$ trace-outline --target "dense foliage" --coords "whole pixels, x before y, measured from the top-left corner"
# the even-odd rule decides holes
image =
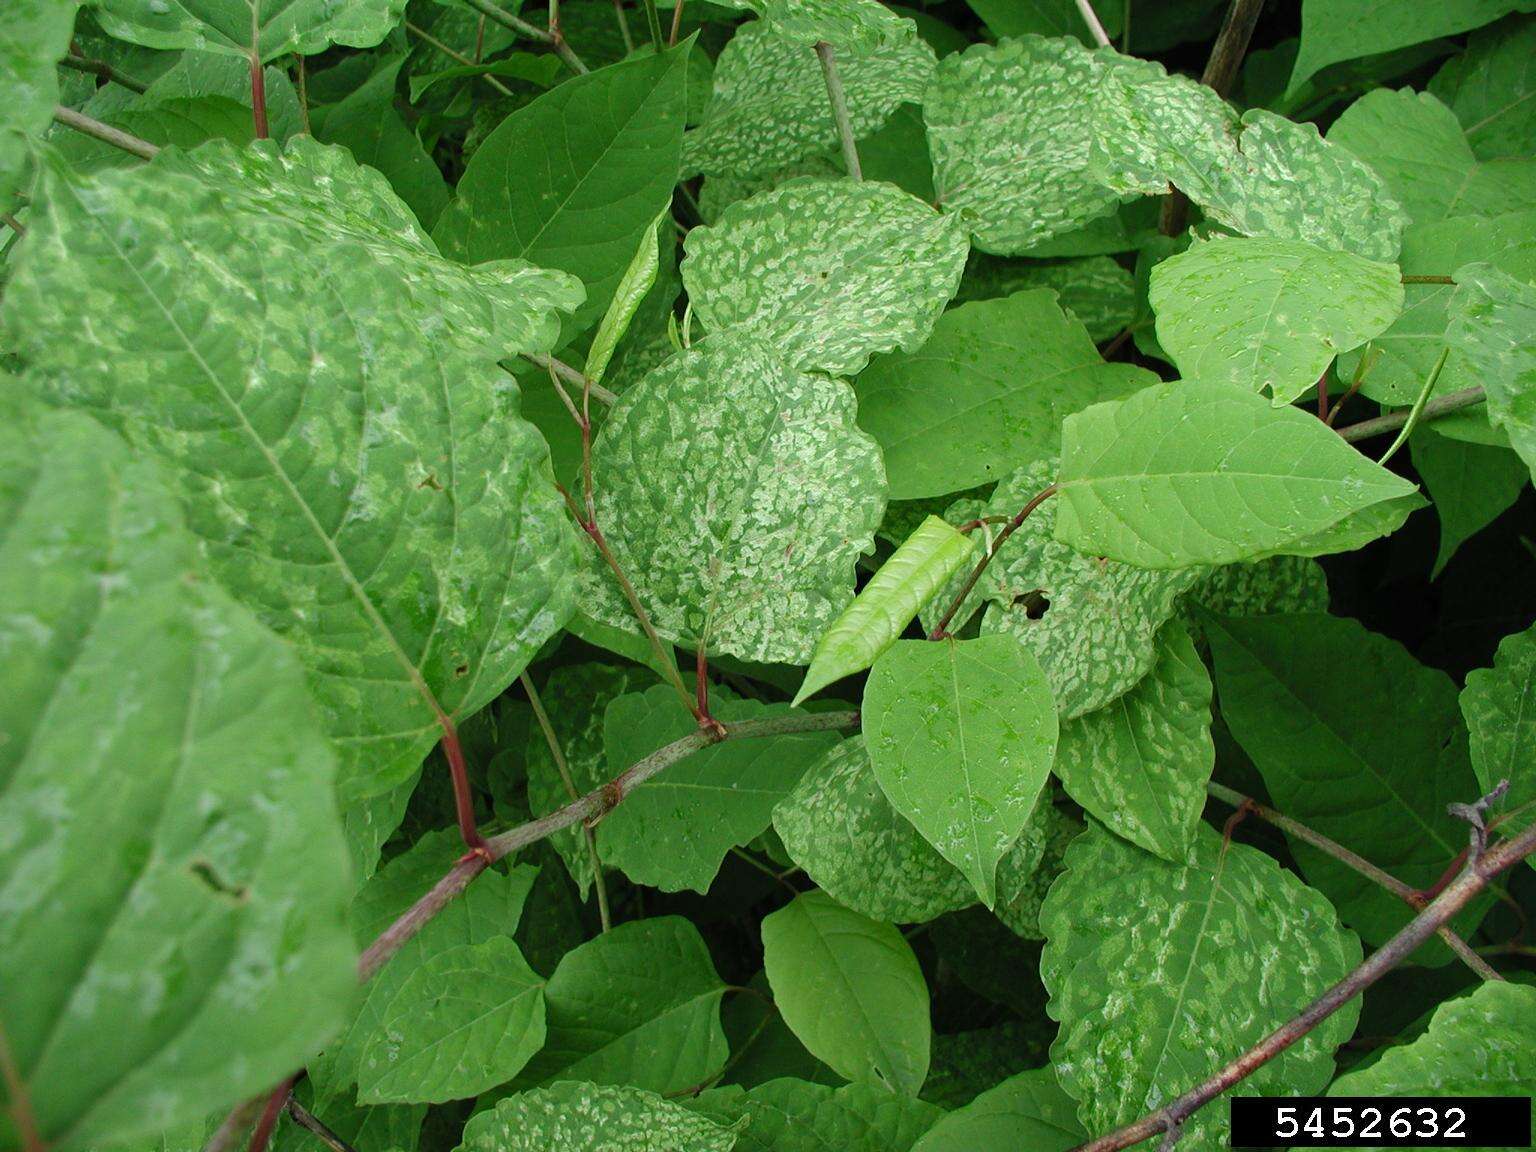
[[[537,12],[507,0],[3,0],[0,25],[0,1152],[266,1152],[967,1152],[1227,1146],[1224,1065],[1253,1051],[1240,1092],[1273,1095],[1536,1092],[1536,873],[1536,496],[1536,4],[1529,0],[936,0],[920,8],[837,0],[554,0]]]

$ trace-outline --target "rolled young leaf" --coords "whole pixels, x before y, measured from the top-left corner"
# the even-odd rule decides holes
[[[624,273],[594,336],[585,361],[584,373],[594,383],[600,382],[619,343],[627,332],[642,301],[655,282],[660,263],[657,230],[669,213],[665,207],[643,234],[634,255]]]

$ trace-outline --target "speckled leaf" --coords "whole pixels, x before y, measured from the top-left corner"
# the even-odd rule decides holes
[[[1492,668],[1469,672],[1459,705],[1469,730],[1472,765],[1484,794],[1505,779],[1511,783],[1502,808],[1511,811],[1536,800],[1536,705],[1536,632],[1536,628],[1505,637],[1499,644]],[[1510,834],[1536,819],[1529,810],[1504,829]]]
[[[725,986],[716,974],[707,946],[692,923],[674,915],[624,923],[566,953],[546,986],[547,1038],[545,1046],[525,1070],[518,1084],[580,1079],[606,1084],[625,1084],[660,1093],[683,1092],[719,1073],[729,1054],[718,1013]]]
[[[597,518],[616,557],[663,637],[752,660],[798,663],[809,661],[816,639],[852,598],[856,557],[870,548],[885,506],[885,482],[877,445],[854,425],[854,394],[844,383],[791,370],[767,347],[735,334],[709,338],[664,363],[627,392],[610,411],[593,449]],[[586,605],[597,620],[632,630],[636,627],[626,600],[594,556],[585,577]]]
[[[718,57],[713,78],[713,93],[704,121],[684,138],[683,174],[699,172],[742,179],[765,175],[837,147],[838,138],[820,65],[813,51],[779,36],[760,20],[739,29]],[[845,90],[853,132],[860,138],[879,129],[901,103],[921,101],[936,62],[932,48],[914,36],[867,54],[839,53],[836,64]]]
[[[736,1141],[735,1133],[677,1102],[634,1088],[568,1081],[546,1088],[516,1094],[473,1116],[465,1126],[460,1152],[617,1152],[730,1152]]]
[[[290,54],[315,55],[334,45],[368,48],[381,42],[403,19],[405,0],[94,0],[93,11],[103,28],[114,37],[158,49],[190,48],[246,57],[256,54],[265,62]]]
[[[1473,443],[1440,434],[1435,423],[1427,423],[1414,430],[1410,442],[1414,467],[1434,506],[1439,523],[1439,546],[1430,577],[1436,578],[1463,543],[1491,523],[1516,501],[1530,481],[1532,473],[1521,458],[1507,448]]]
[[[1515,158],[1478,162],[1454,113],[1432,95],[1408,90],[1377,89],[1356,100],[1330,127],[1327,140],[1347,148],[1380,175],[1390,193],[1407,210],[1413,223],[1422,224],[1462,215],[1485,216],[1536,207],[1536,159]]]
[[[834,731],[798,733],[725,743],[697,751],[632,790],[598,828],[598,845],[602,861],[620,869],[634,882],[669,891],[689,889],[706,894],[730,848],[748,844],[770,827],[774,806],[791,791],[807,768],[839,739]],[[603,726],[606,760],[616,771],[697,730],[697,721],[680,706],[671,686],[658,685],[645,692],[621,696],[608,705]],[[718,690],[711,693],[711,715],[724,722],[792,715],[790,706],[739,699]]]
[[[1276,405],[1290,403],[1312,388],[1339,352],[1349,350],[1388,329],[1403,307],[1404,291],[1397,266],[1289,240],[1222,238],[1206,242],[1196,241],[1187,251],[1164,260],[1151,269],[1149,300],[1157,316],[1157,340],[1186,379],[1227,384],[1269,394]]]
[[[1049,889],[1062,870],[1065,854],[1073,840],[1083,832],[1084,821],[1043,797],[1014,848],[1000,863],[997,876],[999,900],[993,911],[998,921],[1023,940],[1044,940],[1039,920],[1040,911]]]
[[[13,195],[20,186],[28,160],[28,137],[41,136],[51,123],[54,109],[60,101],[57,62],[68,52],[78,0],[8,0],[0,14],[0,102],[6,109],[4,121],[0,126],[0,210],[11,212]]]
[[[1488,417],[1493,425],[1508,434],[1511,445],[1536,475],[1536,285],[1523,282],[1489,265],[1476,265],[1457,272],[1458,286],[1448,307],[1450,322],[1446,339],[1465,356],[1486,391]]]
[[[1536,132],[1536,20],[1509,22],[1472,34],[1465,51],[1447,62],[1429,83],[1429,91],[1451,107],[1464,127],[1466,137],[1479,159],[1529,155]]]
[[[729,330],[762,340],[794,368],[850,375],[862,371],[871,354],[899,347],[912,351],[924,342],[959,282],[969,248],[956,223],[892,184],[844,181],[797,181],[730,206],[714,225],[690,230],[680,271],[697,319],[711,332]]]
[[[842,904],[872,919],[895,923],[920,923],[975,903],[975,893],[966,879],[891,805],[876,780],[861,736],[854,736],[832,748],[806,772],[794,790],[774,808],[773,824],[792,860],[823,889]]]
[[[822,636],[794,701],[795,705],[835,681],[869,667],[898,638],[910,622],[948,580],[973,560],[977,550],[975,542],[941,519],[930,515],[905,539]]]
[[[1155,657],[1155,635],[1177,610],[1179,599],[1201,575],[1198,569],[1149,570],[1086,555],[1053,538],[1049,502],[1027,519],[1002,547],[951,628],[957,630],[970,614],[986,604],[982,632],[1011,634],[1035,655],[1050,681],[1061,717],[1066,720],[1102,707],[1137,683],[1149,670]],[[1013,515],[1057,477],[1056,459],[1048,457],[1002,481],[986,505],[967,509],[963,515]],[[933,601],[932,617],[943,611],[959,590],[957,580]],[[955,507],[948,515],[952,520],[962,513]],[[936,622],[925,616],[925,626]]]
[[[1053,770],[1070,796],[1115,833],[1169,861],[1184,861],[1205,805],[1205,787],[1214,764],[1215,749],[1210,736],[1212,684],[1185,626],[1172,621],[1158,635],[1156,664],[1135,687],[1106,706],[1062,725]]]
[[[1329,605],[1329,592],[1326,573],[1315,559],[1302,556],[1277,556],[1260,561],[1223,565],[1209,570],[1189,592],[1188,600],[1217,615],[1230,616],[1265,615],[1279,613],[1325,612]]]
[[[1120,197],[1087,171],[1094,123],[1090,111],[1101,58],[1075,40],[1028,35],[993,46],[975,45],[942,61],[923,103],[939,205],[964,217],[980,250],[1005,255],[1021,254],[1043,241],[1072,231],[1115,210]]]
[[[972,1102],[944,1116],[916,1144],[912,1152],[1013,1152],[1025,1148],[1033,1152],[1066,1152],[1089,1138],[1076,1118],[1076,1102],[1062,1090],[1051,1067],[1045,1067],[1016,1074],[976,1097]]]
[[[1031,288],[1045,288],[1055,292],[1062,309],[1082,322],[1095,344],[1110,340],[1135,320],[1136,292],[1132,274],[1109,256],[1097,255],[1055,261],[995,258],[974,251],[954,301],[960,303],[1005,297]]]
[[[549,482],[544,441],[517,414],[517,391],[494,363],[499,356],[546,346],[554,334],[553,309],[575,303],[569,279],[512,261],[467,270],[442,259],[378,174],[358,167],[344,152],[299,136],[282,153],[268,143],[241,150],[222,144],[162,156],[155,165],[81,181],[52,172],[0,315],[44,397],[100,411],[142,451],[170,463],[215,576],[299,651],[339,755],[343,800],[379,795],[407,779],[440,734],[437,715],[468,716],[497,696],[570,612],[574,538]]]
[[[1149,388],[1124,401],[1099,404],[1066,420],[1056,510],[1056,537],[1082,551],[1149,567],[1223,563],[1287,553],[1307,553],[1306,540],[1366,508],[1413,494],[1415,486],[1364,457],[1313,416],[1293,407],[1275,407],[1255,394],[1223,384],[1178,382]]]
[[[895,808],[948,860],[964,873],[988,908],[994,904],[996,865],[1021,833],[1045,785],[1057,744],[1057,708],[1044,672],[1030,651],[1007,636],[988,636],[973,640],[899,641],[876,661],[867,683],[861,715],[867,750],[878,783]]]
[[[849,1080],[876,1078],[890,1090],[915,1097],[927,1072],[932,1031],[928,991],[916,958],[898,930],[840,906],[824,893],[812,890],[765,917],[761,925],[765,968],[775,1001],[784,1020],[811,1053]]]
[[[909,1152],[915,1141],[943,1115],[941,1108],[869,1083],[854,1083],[839,1087],[783,1078],[744,1091],[736,1087],[714,1090],[701,1094],[691,1106],[723,1123],[740,1123],[744,1117],[747,1126],[739,1133],[736,1152]]]
[[[1120,195],[1157,194],[1172,183],[1203,208],[1210,218],[1244,235],[1291,239],[1388,262],[1396,257],[1406,216],[1375,173],[1345,148],[1322,139],[1314,125],[1294,123],[1259,108],[1239,118],[1212,90],[1187,77],[1165,74],[1161,65],[1118,57],[1100,84],[1093,113],[1096,126],[1090,166],[1095,176]]]
[[[340,1025],[355,981],[353,951],[343,924],[351,883],[333,794],[334,765],[292,652],[197,571],[195,542],[155,468],[90,418],[20,404],[16,381],[0,379],[0,585],[6,605],[0,628],[8,681],[0,706],[0,994],[11,1104],[13,1076],[23,1085],[39,1138],[62,1152],[140,1141],[258,1093],[301,1063]],[[8,1118],[0,1142],[22,1146]]]
[[[570,323],[577,330],[598,321],[613,298],[646,230],[669,204],[676,181],[686,107],[685,76],[691,41],[659,55],[647,55],[568,80],[506,117],[475,151],[457,187],[456,199],[443,214],[433,235],[446,254],[471,263],[517,257],[580,277],[588,295]]]
[[[1106,364],[1079,320],[1063,311],[1050,289],[1024,290],[1001,300],[977,301],[945,312],[920,350],[877,357],[858,378],[859,423],[881,443],[893,499],[909,499],[953,492],[998,479],[1021,464],[1059,451],[1061,419],[1095,402],[1122,397],[1157,381],[1153,373],[1127,364]]]
[[[1341,1077],[1329,1088],[1329,1095],[1384,1096],[1529,1096],[1536,1092],[1536,987],[1509,982],[1489,982],[1475,986],[1468,994],[1446,1001],[1435,1010],[1426,1032],[1410,1043],[1387,1048],[1375,1062]]]
[[[511,1079],[545,1041],[543,980],[530,968],[514,942],[504,935],[440,952],[415,969],[394,995],[362,1056],[358,1092],[360,1103],[411,1102],[441,1103],[470,1097]]]
[[[912,21],[899,16],[877,0],[759,0],[756,4],[764,24],[779,38],[807,48],[822,40],[831,44],[837,53],[867,54],[892,45],[917,40],[917,31]]]
[[[1327,900],[1256,849],[1235,842],[1224,846],[1220,834],[1202,825],[1186,864],[1162,861],[1094,826],[1068,849],[1067,870],[1051,890],[1041,917],[1047,938],[1040,974],[1051,995],[1047,1011],[1062,1024],[1051,1055],[1062,1087],[1078,1100],[1078,1117],[1089,1132],[1102,1132],[1131,1121],[1193,1086],[1299,1011],[1361,961],[1361,944],[1339,924]],[[1356,999],[1243,1081],[1238,1091],[1246,1095],[1317,1094],[1333,1075],[1333,1049],[1352,1034],[1360,1008]],[[1226,1146],[1226,1108],[1219,1103],[1194,1113],[1184,1124],[1181,1142],[1195,1152],[1213,1152]]]
[[[1465,844],[1465,831],[1445,808],[1481,794],[1470,766],[1454,683],[1443,672],[1420,665],[1399,644],[1366,630],[1354,620],[1324,615],[1276,615],[1238,619],[1204,618],[1205,633],[1212,649],[1223,719],[1261,774],[1277,809],[1353,849],[1415,889],[1430,887]],[[1331,857],[1293,839],[1292,850],[1304,875],[1333,900],[1344,920],[1377,946],[1410,921],[1414,911],[1384,889],[1360,883],[1358,874]],[[1418,953],[1420,961],[1449,961],[1450,952],[1437,942]],[[1470,935],[1486,905],[1477,904],[1456,923]]]

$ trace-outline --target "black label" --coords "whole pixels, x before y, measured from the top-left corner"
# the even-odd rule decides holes
[[[1304,1147],[1417,1147],[1526,1148],[1531,1146],[1532,1126],[1531,1097],[1356,1097],[1230,1098],[1230,1145],[1235,1148]]]

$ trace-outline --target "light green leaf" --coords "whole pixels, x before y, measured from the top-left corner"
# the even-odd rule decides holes
[[[1004,297],[1033,288],[1045,288],[1055,292],[1063,310],[1081,321],[1094,343],[1110,340],[1135,320],[1136,294],[1132,274],[1109,256],[1097,255],[1054,261],[996,258],[973,252],[954,302],[960,303]]]
[[[1467,139],[1479,159],[1529,155],[1536,126],[1536,20],[1508,22],[1472,34],[1465,51],[1445,64],[1429,83],[1429,91],[1452,108],[1464,127]]]
[[[8,0],[0,14],[0,102],[6,109],[4,123],[0,125],[0,210],[11,212],[13,195],[19,190],[28,161],[28,137],[40,137],[52,122],[54,108],[59,104],[58,61],[68,52],[78,4],[77,0]]]
[[[1487,216],[1536,207],[1536,159],[1506,159],[1478,162],[1454,113],[1432,95],[1409,90],[1376,89],[1357,100],[1330,127],[1327,140],[1346,147],[1381,176],[1392,196],[1405,207],[1414,223],[1428,223],[1460,215]]]
[[[1433,423],[1416,428],[1410,441],[1413,463],[1434,505],[1439,519],[1440,542],[1431,577],[1438,577],[1461,544],[1485,527],[1513,504],[1532,477],[1530,470],[1518,456],[1506,448],[1475,444],[1441,435]]]
[[[967,254],[967,242],[953,221],[897,187],[875,181],[796,181],[728,207],[715,225],[690,230],[680,271],[696,316],[710,332],[730,330],[762,340],[792,367],[849,376],[863,369],[872,353],[921,346],[958,284]]]
[[[1211,737],[1211,683],[1186,627],[1173,621],[1158,634],[1156,664],[1136,686],[1105,707],[1062,724],[1053,770],[1070,796],[1115,833],[1172,862],[1185,860],[1205,805],[1205,787],[1214,765],[1215,749]]]
[[[1053,537],[1049,502],[1027,518],[999,550],[970,599],[949,627],[956,632],[973,611],[987,605],[981,632],[1009,634],[1033,653],[1050,680],[1060,715],[1066,720],[1102,707],[1135,685],[1150,669],[1155,657],[1155,635],[1177,611],[1180,597],[1201,577],[1199,569],[1150,570],[1082,554]],[[1057,478],[1057,460],[1048,457],[1002,481],[985,506],[953,507],[947,515],[952,521],[982,514],[1013,516]],[[935,619],[959,592],[958,578],[933,601],[930,611]]]
[[[655,283],[660,264],[658,231],[664,219],[669,219],[669,211],[665,207],[642,235],[635,252],[596,331],[586,357],[584,374],[595,383],[600,382],[618,345],[628,330],[641,303]]]
[[[906,1152],[943,1114],[941,1108],[866,1082],[836,1087],[793,1079],[779,1079],[744,1091],[739,1088],[714,1089],[699,1096],[692,1107],[725,1123],[740,1123],[744,1117],[747,1124],[738,1137],[736,1152]]]
[[[1329,1089],[1329,1096],[1360,1095],[1370,1096],[1529,1095],[1536,1091],[1536,987],[1508,982],[1489,982],[1476,986],[1469,994],[1446,1001],[1435,1010],[1427,1031],[1410,1043],[1387,1048],[1375,1062],[1340,1077]]]
[[[842,904],[875,920],[896,923],[923,923],[976,902],[970,883],[890,804],[876,779],[861,735],[840,742],[807,771],[793,791],[774,808],[773,825],[792,860],[820,887]]]
[[[1120,195],[1104,186],[1087,170],[1094,126],[1090,111],[1102,57],[1069,38],[1051,39],[1029,35],[994,46],[975,45],[942,61],[923,103],[939,205],[964,217],[980,250],[1005,255],[1019,255],[1043,241],[1072,231],[1115,210]]]
[[[1151,271],[1149,300],[1157,315],[1157,338],[1186,380],[1226,384],[1270,394],[1276,405],[1291,403],[1314,385],[1338,353],[1355,347],[1388,329],[1403,307],[1404,291],[1397,266],[1290,240],[1257,238],[1196,241],[1189,249],[1157,264]]]
[[[1050,1052],[1061,1086],[1078,1101],[1078,1117],[1088,1132],[1106,1132],[1168,1102],[1241,1053],[1298,1012],[1361,961],[1361,944],[1338,922],[1328,901],[1259,851],[1201,827],[1187,863],[1169,864],[1093,826],[1067,853],[1067,870],[1052,888],[1040,918],[1047,937],[1040,974],[1051,995],[1047,1010],[1062,1026]],[[1333,1075],[1333,1049],[1352,1034],[1360,1010],[1356,999],[1243,1081],[1238,1091],[1246,1095],[1317,1094]],[[1184,1124],[1181,1142],[1194,1152],[1212,1152],[1226,1146],[1226,1108],[1219,1103],[1194,1113]]]
[[[150,83],[139,105],[162,104],[208,96],[221,96],[243,105],[247,121],[251,121],[251,91],[249,61],[216,52],[188,49],[175,56],[175,62]],[[263,69],[269,128],[272,138],[281,141],[303,130],[302,112],[294,84],[282,67],[270,65]]]
[[[1399,644],[1367,631],[1353,620],[1322,614],[1203,620],[1214,657],[1223,718],[1261,774],[1277,809],[1352,849],[1416,889],[1432,886],[1465,843],[1465,828],[1446,812],[1447,804],[1470,801],[1480,794],[1468,760],[1454,683],[1442,672],[1419,665]],[[1291,848],[1305,876],[1334,902],[1343,918],[1371,944],[1381,944],[1410,920],[1415,910],[1331,857],[1294,839]],[[1419,954],[1420,961],[1446,962],[1450,952],[1437,943]],[[1486,904],[1456,922],[1470,934]]]
[[[221,95],[206,95],[190,98],[150,99],[147,94],[111,110],[86,106],[86,114],[160,147],[192,149],[211,140],[224,140],[243,146],[255,138],[250,105]],[[58,124],[48,139],[70,170],[78,174],[94,174],[110,168],[133,168],[141,166],[143,161],[117,147]]]
[[[1536,628],[1505,637],[1500,643],[1491,669],[1478,669],[1468,674],[1459,704],[1469,730],[1471,762],[1482,792],[1488,793],[1503,779],[1511,783],[1502,808],[1511,811],[1536,800],[1536,710],[1529,702],[1536,697]],[[1511,834],[1536,819],[1529,810],[1508,825],[1506,831]]]
[[[1536,284],[1525,283],[1491,265],[1475,265],[1457,272],[1458,286],[1449,305],[1450,324],[1446,339],[1465,356],[1487,393],[1487,413],[1492,424],[1508,434],[1511,445],[1536,475]]]
[[[890,1090],[915,1097],[927,1072],[931,1034],[928,990],[913,952],[898,930],[842,907],[825,894],[812,890],[764,918],[761,927],[767,976],[782,1017],[810,1052],[850,1081],[875,1077]]]
[[[928,516],[884,563],[822,637],[794,701],[796,705],[829,684],[867,668],[896,641],[913,618],[955,573],[970,564],[976,551],[975,542],[938,517]]]
[[[1530,0],[1417,0],[1411,5],[1381,3],[1377,0],[1303,0],[1301,43],[1289,83],[1289,91],[1295,92],[1303,82],[1330,64],[1388,51],[1477,28],[1513,11],[1530,11],[1534,6]]]
[[[683,1105],[635,1088],[569,1081],[512,1096],[471,1117],[464,1129],[460,1152],[598,1152],[720,1152],[730,1152],[736,1142],[736,1134]]]
[[[507,77],[546,89],[553,87],[566,74],[566,66],[556,54],[536,54],[529,52],[514,52],[508,56],[475,64],[462,64],[430,72],[412,71],[409,78],[410,101],[414,104],[434,86],[444,81],[483,76]]]
[[[752,6],[758,9],[764,24],[776,37],[809,49],[821,41],[831,44],[838,54],[847,53],[865,55],[893,45],[916,40],[917,32],[913,22],[898,15],[876,0],[758,0]]]
[[[470,1097],[511,1079],[543,1044],[545,1036],[543,981],[527,964],[513,940],[499,935],[479,944],[456,947],[437,954],[415,969],[394,996],[360,1060],[358,1093],[360,1103],[411,1102],[441,1103]]]
[[[408,779],[440,734],[438,716],[467,717],[499,694],[570,612],[574,538],[550,483],[543,440],[517,413],[517,392],[494,361],[517,350],[545,348],[554,333],[554,310],[577,299],[570,279],[511,261],[468,270],[438,257],[410,213],[377,175],[359,167],[342,151],[299,136],[287,147],[209,145],[187,154],[167,152],[153,165],[84,182],[52,171],[0,314],[21,357],[34,367],[35,390],[56,403],[90,406],[123,431],[135,448],[170,464],[215,577],[298,650],[338,754],[343,801],[379,795]]]
[[[1003,299],[970,303],[944,313],[920,350],[877,357],[857,380],[860,425],[881,442],[893,499],[908,499],[954,492],[1000,478],[1023,462],[1058,452],[1061,419],[1095,402],[1119,398],[1157,381],[1151,372],[1126,364],[1106,364],[1081,323],[1062,309],[1049,289],[1032,289]]]
[[[95,0],[93,9],[104,30],[114,37],[158,49],[190,48],[246,57],[257,55],[264,63],[289,54],[315,55],[334,45],[364,48],[379,44],[403,19],[405,0]]]
[[[867,751],[878,783],[895,808],[948,860],[964,873],[988,908],[994,904],[996,866],[1021,833],[1045,785],[1056,748],[1058,726],[1056,705],[1044,672],[1032,654],[1009,636],[987,636],[975,640],[899,641],[876,661],[869,678],[861,712]]]
[[[973,1101],[941,1118],[915,1146],[913,1152],[1013,1152],[1025,1148],[1033,1152],[1064,1152],[1089,1138],[1076,1118],[1076,1102],[1061,1089],[1051,1068],[1047,1067],[1019,1073],[976,1097]]]
[[[691,40],[658,56],[643,56],[566,81],[505,118],[477,148],[458,184],[456,197],[435,227],[434,238],[447,255],[472,263],[515,257],[578,276],[586,288],[586,300],[571,322],[572,331],[588,326],[604,314],[620,285],[644,233],[669,205],[677,176],[686,102],[684,84]]]
[[[525,1070],[518,1085],[557,1080],[588,1080],[604,1084],[623,1084],[663,1094],[691,1089],[721,1071],[729,1053],[718,1015],[725,988],[716,973],[707,947],[692,923],[674,915],[624,923],[566,953],[546,986],[547,1038],[545,1046]]]
[[[1414,486],[1364,457],[1314,416],[1291,407],[1274,407],[1258,395],[1222,384],[1179,382],[1146,389],[1124,401],[1097,405],[1065,420],[1055,536],[1081,551],[1149,567],[1223,563],[1281,553],[1305,553],[1300,544],[1365,508],[1414,493]]]
[[[1224,565],[1210,570],[1189,592],[1188,600],[1217,615],[1242,616],[1284,613],[1327,612],[1330,597],[1326,573],[1316,560],[1301,556],[1277,556],[1262,561]]]
[[[427,1105],[397,1105],[361,1106],[356,1103],[356,1087],[349,1083],[334,1087],[328,1084],[321,1087],[312,1071],[294,1087],[294,1098],[314,1115],[321,1117],[328,1128],[357,1152],[417,1152],[422,1125],[427,1109]],[[285,1110],[273,1134],[271,1146],[275,1152],[312,1152],[314,1134],[294,1121],[291,1113]],[[206,1141],[200,1127],[188,1152],[197,1152]],[[163,1145],[158,1152],[174,1152]]]
[[[885,505],[884,476],[876,443],[854,426],[854,393],[842,382],[791,370],[767,347],[737,334],[710,337],[666,362],[625,393],[609,413],[592,452],[597,515],[609,544],[661,636],[750,660],[803,663],[810,659],[816,639],[852,598],[856,557],[870,548]],[[636,627],[628,603],[594,555],[585,577],[585,606],[597,620],[632,630]]]
[[[720,54],[714,72],[712,97],[704,121],[686,136],[683,147],[683,174],[698,172],[744,179],[765,175],[837,147],[838,138],[819,61],[811,50],[778,36],[760,20],[740,28]],[[914,36],[867,54],[840,53],[836,60],[856,138],[878,130],[902,103],[921,101],[935,65],[933,49]]]
[[[836,732],[798,733],[715,745],[693,753],[630,791],[621,806],[607,816],[597,831],[601,859],[623,871],[633,882],[669,891],[690,889],[706,894],[730,848],[746,845],[770,827],[774,806],[790,792],[810,765],[838,741]],[[683,709],[670,685],[657,685],[648,691],[621,696],[607,706],[603,728],[606,761],[616,772],[697,729],[697,721]],[[738,699],[717,689],[711,696],[711,715],[723,722],[791,715],[790,706]]]
[[[355,955],[343,924],[351,885],[334,795],[334,764],[292,652],[196,570],[196,544],[156,469],[90,418],[20,403],[17,383],[6,378],[0,398],[0,587],[7,600],[0,631],[8,678],[0,709],[0,1005],[9,1065],[23,1087],[41,1140],[64,1152],[142,1140],[258,1093],[305,1061],[341,1023],[355,980]],[[8,1120],[5,1141],[19,1147]]]

